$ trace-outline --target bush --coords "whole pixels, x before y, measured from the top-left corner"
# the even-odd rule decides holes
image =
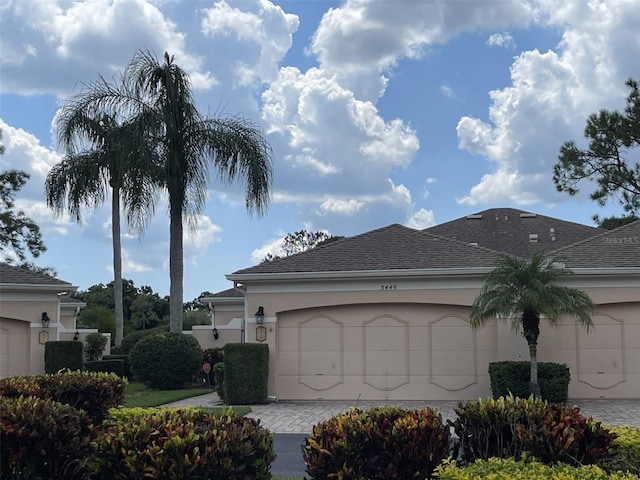
[[[525,398],[529,396],[530,362],[522,361],[518,362],[512,361],[503,361],[489,363],[489,370],[492,394],[495,399],[510,393],[516,396]],[[568,398],[568,388],[570,381],[570,371],[568,365],[549,362],[539,362],[538,367],[538,379],[540,386],[542,399],[546,400],[551,403],[566,403]]]
[[[268,345],[245,343],[225,344],[224,351],[224,363],[225,401],[231,405],[240,404],[245,405],[265,403],[267,399],[268,389],[268,364],[269,350]],[[247,368],[250,364],[251,368]]]
[[[96,361],[101,359],[105,348],[107,343],[107,338],[100,333],[92,333],[87,336],[85,340],[84,351],[85,359],[88,361]]]
[[[103,430],[98,439],[99,451],[90,464],[96,480],[160,478],[167,480],[192,478],[250,480],[271,479],[270,468],[275,456],[273,449],[273,437],[267,430],[259,426],[259,420],[231,415],[216,417],[202,410],[190,409],[136,409],[132,412],[122,409],[103,423]]]
[[[152,335],[169,332],[169,327],[165,325],[157,327],[151,329],[135,331],[125,336],[120,346],[111,348],[112,354],[120,354],[129,355],[132,348],[142,339]]]
[[[421,410],[407,410],[396,407],[379,407],[366,410],[353,408],[314,426],[311,434],[303,444],[303,457],[307,466],[306,471],[311,480],[324,480],[328,478],[367,479],[390,479],[431,478],[432,470],[448,455],[450,436],[448,427],[442,424],[441,417],[427,407]]]
[[[136,379],[142,381],[148,388],[163,389],[179,389],[191,382],[198,373],[201,366],[202,351],[198,342],[194,337],[178,333],[169,332],[146,337],[139,341],[132,349],[130,355],[130,360],[133,373]]]
[[[123,364],[123,376],[130,380],[134,379],[133,378],[131,370],[129,355],[121,354],[114,354],[108,355],[103,357],[103,360],[122,360]]]
[[[446,461],[435,469],[435,473],[440,480],[476,480],[490,478],[494,480],[535,480],[546,479],[579,480],[637,480],[637,477],[631,474],[617,473],[608,474],[598,467],[593,465],[574,467],[561,463],[552,466],[548,466],[534,460],[517,461],[510,459],[491,458],[487,460],[479,460],[467,466],[461,468],[457,466],[455,461]]]
[[[510,395],[506,397],[482,399],[461,405],[455,410],[458,417],[454,422],[449,421],[459,439],[463,462],[472,462],[478,459],[519,457],[525,452],[530,452],[546,464],[561,461],[572,464],[596,464],[608,455],[615,451],[615,435],[605,428],[602,424],[582,415],[578,407],[570,408],[529,397],[525,399]]]
[[[86,478],[85,461],[93,452],[93,441],[97,435],[88,416],[74,408],[51,400],[28,396],[16,398],[0,397],[0,479],[33,479],[38,480],[61,479],[77,479]]]
[[[52,374],[64,369],[74,370],[78,370],[82,369],[83,357],[83,346],[82,342],[76,341],[50,341],[45,343],[45,373]]]
[[[82,410],[96,423],[100,423],[110,408],[120,405],[124,402],[124,389],[126,381],[113,374],[75,371],[77,372],[61,372],[56,374],[22,377],[11,377],[0,380],[0,393],[3,397],[12,398],[17,398],[21,396],[32,396],[43,399],[47,399],[72,406],[78,410]]]
[[[219,397],[222,402],[226,403],[226,389],[224,373],[225,371],[224,363],[216,363],[212,369],[214,387]]]
[[[640,427],[636,426],[617,426],[613,427],[609,427],[612,432],[618,436],[614,441],[616,452],[615,458],[609,459],[605,462],[605,467],[610,470],[614,470],[627,471],[640,476]]]
[[[115,359],[111,360],[106,360],[86,361],[84,364],[84,368],[86,371],[95,372],[113,373],[120,377],[124,377],[124,361],[119,359]]]

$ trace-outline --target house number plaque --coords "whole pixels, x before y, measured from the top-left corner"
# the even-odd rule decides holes
[[[43,330],[39,334],[39,343],[44,345],[49,339],[49,334],[48,332]]]
[[[256,326],[256,340],[259,342],[263,342],[266,340],[267,336],[267,332],[266,327],[262,326],[258,326],[257,328]]]

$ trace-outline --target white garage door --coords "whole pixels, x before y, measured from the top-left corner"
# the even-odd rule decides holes
[[[0,378],[4,378],[10,376],[28,374],[29,370],[28,360],[29,356],[29,325],[27,322],[9,319],[0,318]]]
[[[495,329],[490,328],[474,333],[467,321],[468,310],[463,308],[413,304],[383,304],[379,305],[339,306],[278,313],[278,325],[276,371],[276,394],[280,399],[405,400],[467,399],[489,394],[487,371],[489,361],[494,361],[496,354]]]

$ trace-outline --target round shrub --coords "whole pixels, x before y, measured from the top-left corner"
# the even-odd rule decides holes
[[[133,347],[142,339],[152,335],[155,335],[159,333],[164,333],[169,331],[169,326],[164,325],[150,329],[135,331],[125,336],[120,346],[111,348],[111,354],[117,354],[128,355]]]
[[[181,388],[196,376],[201,366],[202,350],[198,342],[194,337],[178,333],[167,332],[143,338],[132,348],[130,355],[130,361],[134,377],[144,383],[147,387],[151,388],[168,390]]]
[[[86,460],[94,453],[94,443],[97,433],[89,416],[71,406],[62,404],[51,400],[30,396],[16,398],[0,397],[0,479],[79,479],[86,478]]]
[[[97,361],[101,359],[105,348],[107,343],[107,338],[100,333],[91,333],[85,338],[84,353],[85,359],[88,361]]]
[[[332,478],[373,479],[418,479],[431,478],[431,474],[437,465],[448,456],[450,437],[449,428],[442,423],[442,417],[428,407],[421,410],[409,410],[397,407],[379,407],[366,410],[353,408],[314,426],[311,434],[303,444],[303,457],[307,466],[306,471],[310,479],[317,480]]]

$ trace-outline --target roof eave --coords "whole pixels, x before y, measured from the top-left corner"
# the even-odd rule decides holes
[[[59,293],[70,291],[76,291],[79,287],[69,284],[32,284],[0,283],[0,288],[5,291],[10,290],[16,291],[17,290],[40,291],[47,291]]]
[[[312,272],[261,273],[237,273],[224,275],[228,280],[236,282],[258,281],[281,280],[314,280],[360,278],[379,278],[400,277],[404,278],[438,276],[474,276],[483,275],[490,271],[493,267],[466,267],[462,268],[413,269],[377,270],[326,271]]]

